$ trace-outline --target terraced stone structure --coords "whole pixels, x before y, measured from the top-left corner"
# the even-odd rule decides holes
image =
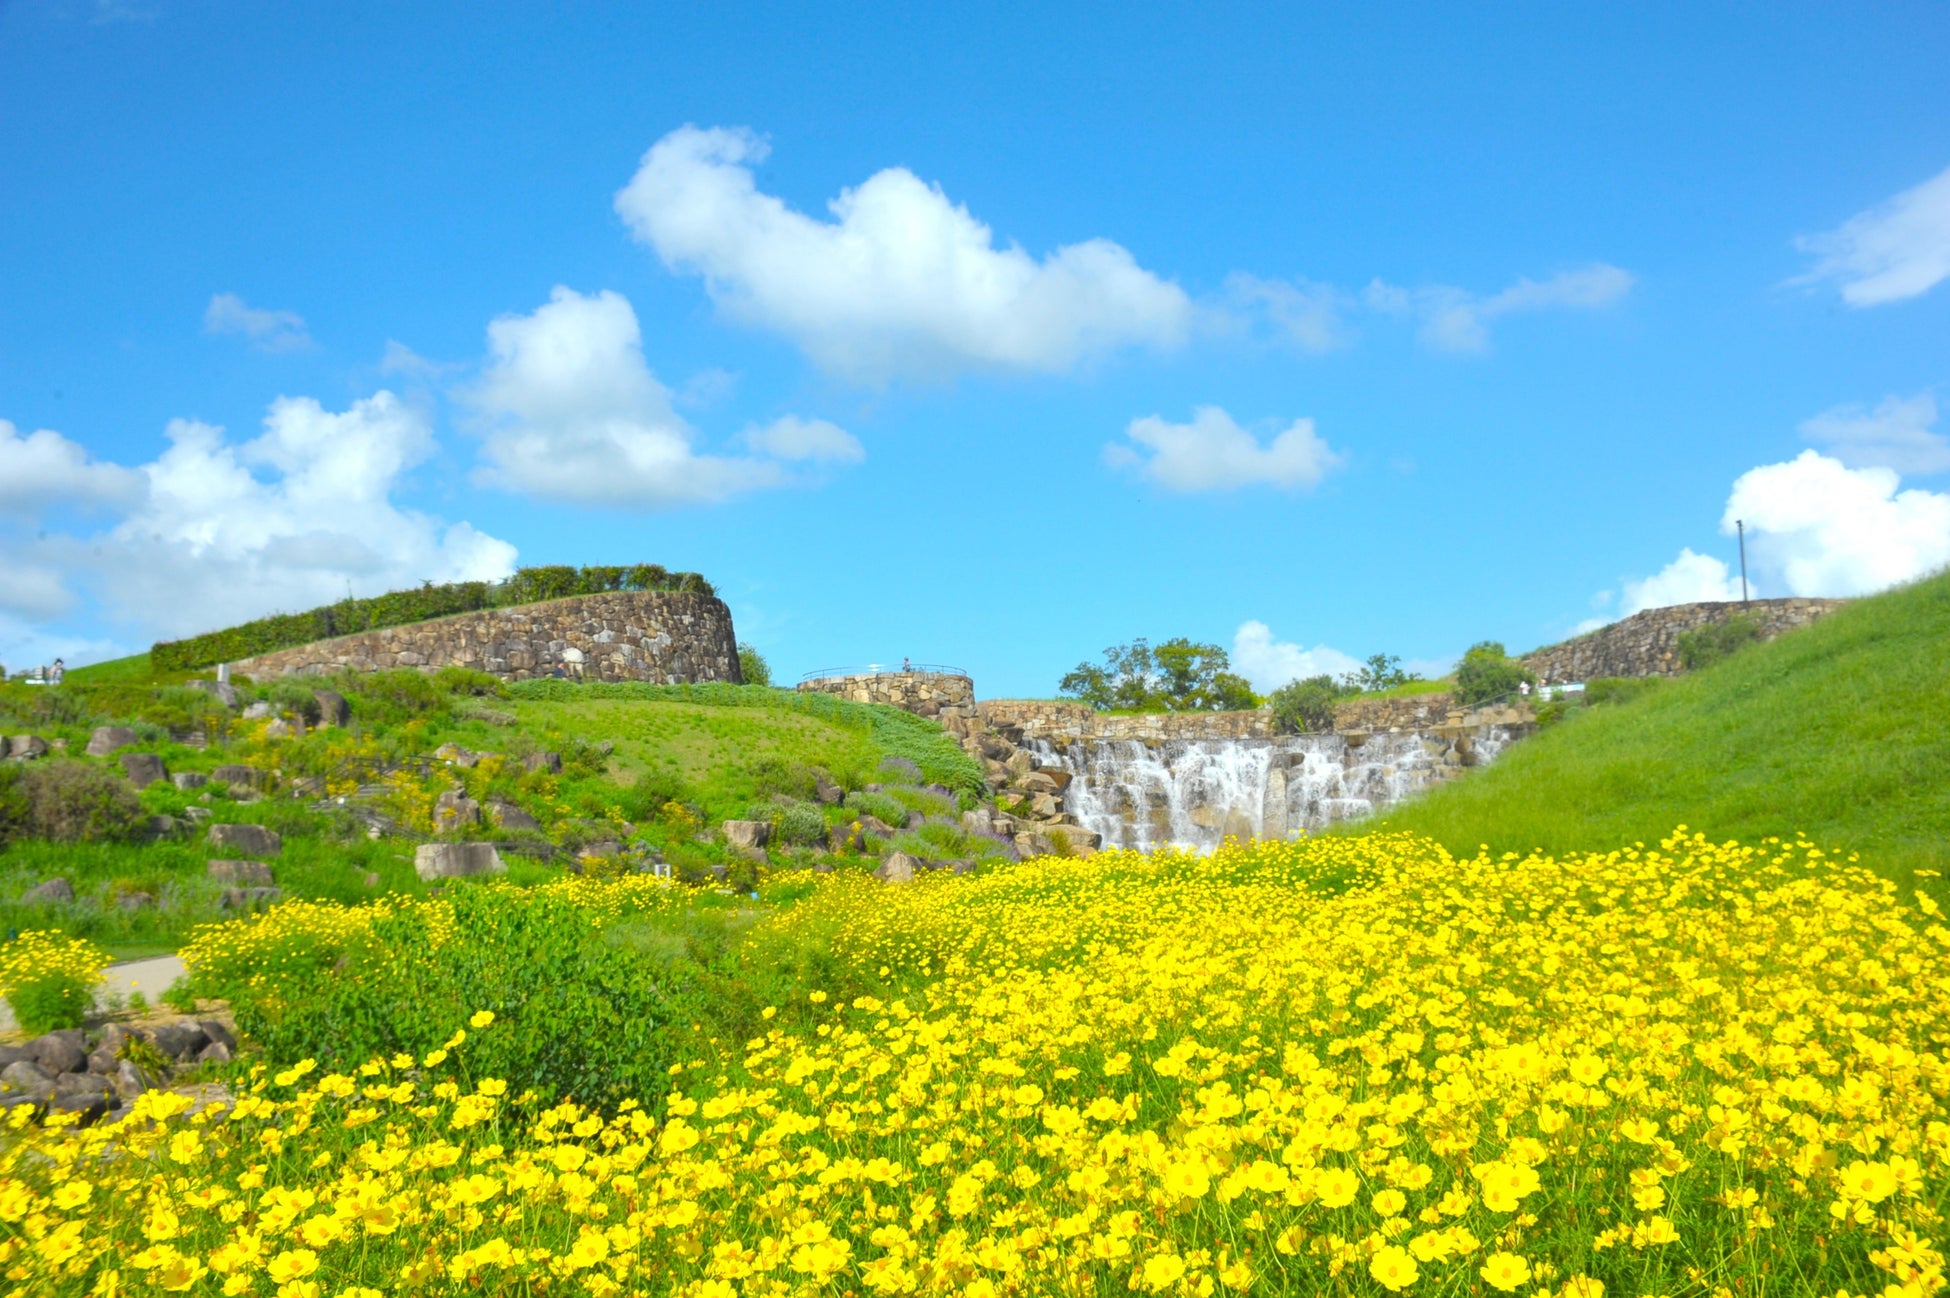
[[[1807,625],[1846,605],[1847,599],[1785,598],[1762,600],[1694,603],[1646,610],[1582,636],[1523,655],[1520,661],[1545,682],[1566,683],[1617,677],[1677,676],[1683,672],[1677,638],[1683,633],[1743,616],[1752,618],[1764,640]]]
[[[512,681],[543,677],[678,684],[718,682],[742,683],[732,618],[728,607],[714,596],[688,592],[617,591],[480,611],[334,638],[234,662],[233,669],[260,679],[281,675],[411,667],[431,671],[448,666],[468,667]]]

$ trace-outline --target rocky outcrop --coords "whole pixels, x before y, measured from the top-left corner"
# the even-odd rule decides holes
[[[1683,633],[1744,616],[1755,621],[1764,640],[1810,624],[1846,605],[1847,599],[1786,598],[1737,602],[1694,603],[1645,610],[1585,635],[1523,655],[1520,661],[1544,683],[1571,683],[1611,677],[1673,676],[1682,672],[1677,639]]]
[[[464,614],[332,639],[235,662],[233,669],[260,677],[301,673],[463,666],[512,680],[554,676],[605,681],[635,680],[669,684],[742,681],[729,607],[711,595],[674,592],[610,592]]]
[[[433,882],[453,878],[505,873],[507,868],[493,843],[432,843],[419,845],[415,852],[415,872],[422,881]]]
[[[800,683],[799,691],[831,694],[861,703],[886,705],[944,722],[974,718],[975,714],[974,686],[971,677],[955,673],[918,670],[903,672],[858,673],[823,677]]]
[[[38,1115],[70,1115],[63,1120],[84,1124],[123,1117],[140,1093],[167,1085],[178,1072],[200,1064],[231,1061],[237,1044],[230,1025],[218,1019],[184,1019],[137,1026],[111,1023],[97,1033],[72,1028],[51,1032],[18,1045],[0,1046],[0,1110],[29,1105]]]

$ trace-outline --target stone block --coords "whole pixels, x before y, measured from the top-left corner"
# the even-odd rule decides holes
[[[433,812],[433,822],[437,832],[455,832],[463,828],[480,825],[481,819],[481,807],[477,801],[456,791],[449,790],[440,794],[436,799]]]
[[[5,746],[5,757],[16,760],[31,760],[46,756],[49,750],[48,742],[39,736],[22,734],[8,737]]]
[[[75,898],[75,892],[69,880],[63,877],[57,877],[45,881],[24,893],[20,899],[22,905],[33,905],[73,904]]]
[[[254,886],[271,886],[274,882],[272,871],[267,863],[254,860],[219,859],[208,861],[207,872],[212,879],[225,884]]]
[[[498,800],[489,800],[485,809],[495,825],[505,830],[520,832],[539,831],[541,827],[536,818],[516,804]]]
[[[232,887],[224,889],[219,898],[220,909],[230,910],[253,910],[275,904],[281,899],[281,889],[274,887]]]
[[[170,776],[171,782],[177,789],[185,791],[202,787],[209,782],[209,777],[202,773],[192,772],[177,772]]]
[[[85,750],[89,757],[105,757],[124,747],[132,746],[139,741],[134,729],[121,726],[103,726],[95,729]]]
[[[922,864],[919,859],[905,852],[896,851],[891,853],[874,872],[875,877],[885,883],[900,884],[912,882],[917,868],[921,868]]]
[[[263,773],[250,766],[241,764],[224,764],[216,767],[210,774],[210,779],[233,789],[256,790],[264,783]]]
[[[769,841],[772,828],[770,822],[751,820],[730,820],[723,822],[722,827],[727,843],[735,847],[750,849],[763,849]]]
[[[523,769],[530,773],[541,772],[552,774],[560,774],[562,767],[560,753],[550,752],[540,752],[527,755],[523,760]]]
[[[415,870],[421,880],[430,882],[442,879],[506,873],[506,867],[493,844],[486,843],[430,843],[421,845],[416,849]]]
[[[349,723],[351,715],[350,705],[343,695],[335,691],[321,689],[313,692],[320,709],[320,724],[325,726],[342,727]]]
[[[213,847],[237,852],[240,856],[254,858],[277,855],[281,850],[281,837],[275,832],[262,826],[249,824],[213,824],[208,831],[207,842]]]
[[[119,760],[129,782],[139,789],[167,779],[168,773],[163,759],[158,755],[150,753],[122,753]]]

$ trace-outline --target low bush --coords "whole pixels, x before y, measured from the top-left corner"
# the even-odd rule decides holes
[[[736,647],[743,685],[764,687],[772,685],[772,677],[768,662],[757,650],[748,644],[741,643]]]
[[[94,988],[100,983],[107,956],[91,944],[53,932],[29,931],[0,947],[0,990],[13,1010],[18,1027],[30,1036],[81,1025],[92,1004]]]
[[[507,698],[508,694],[506,683],[494,675],[462,666],[446,666],[434,673],[433,682],[436,688],[449,694],[461,696]]]
[[[269,703],[279,714],[297,717],[309,725],[316,725],[321,718],[322,711],[312,685],[298,679],[279,678],[262,687],[257,691],[260,698]]]
[[[827,824],[824,816],[817,808],[800,803],[780,807],[771,818],[775,837],[784,844],[790,846],[814,846],[824,844],[827,838]]]
[[[122,841],[134,837],[145,821],[146,811],[125,778],[109,768],[71,759],[57,759],[31,764],[19,777],[19,790],[25,801],[25,833],[30,836],[65,843]]]
[[[1464,706],[1475,706],[1514,694],[1523,682],[1534,682],[1536,677],[1519,663],[1509,657],[1500,642],[1484,641],[1473,646],[1465,653],[1455,673],[1457,698]]]
[[[844,802],[846,808],[861,815],[870,815],[897,829],[904,825],[909,809],[900,801],[889,794],[878,792],[856,791],[846,795]]]
[[[1362,691],[1323,674],[1289,683],[1274,691],[1270,701],[1276,728],[1285,733],[1321,733],[1333,730],[1335,703]]]
[[[1678,634],[1675,638],[1675,647],[1682,666],[1687,670],[1698,670],[1731,655],[1747,645],[1755,643],[1760,639],[1760,625],[1749,615],[1736,615],[1723,622],[1709,624]]]

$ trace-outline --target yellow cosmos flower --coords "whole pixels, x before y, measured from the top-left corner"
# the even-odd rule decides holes
[[[1380,1284],[1391,1291],[1400,1291],[1414,1284],[1420,1274],[1418,1266],[1413,1256],[1403,1248],[1393,1245],[1386,1245],[1376,1251],[1369,1263],[1369,1274]]]
[[[1520,1255],[1503,1251],[1491,1253],[1477,1272],[1485,1282],[1495,1289],[1505,1292],[1510,1292],[1529,1282],[1533,1273],[1527,1259]]]
[[[309,1248],[282,1251],[270,1261],[267,1272],[273,1281],[281,1284],[311,1275],[318,1269],[319,1261],[317,1254]]]
[[[1341,1208],[1352,1204],[1358,1195],[1360,1187],[1359,1177],[1351,1170],[1340,1168],[1323,1169],[1315,1180],[1314,1188],[1321,1204],[1329,1208]]]

